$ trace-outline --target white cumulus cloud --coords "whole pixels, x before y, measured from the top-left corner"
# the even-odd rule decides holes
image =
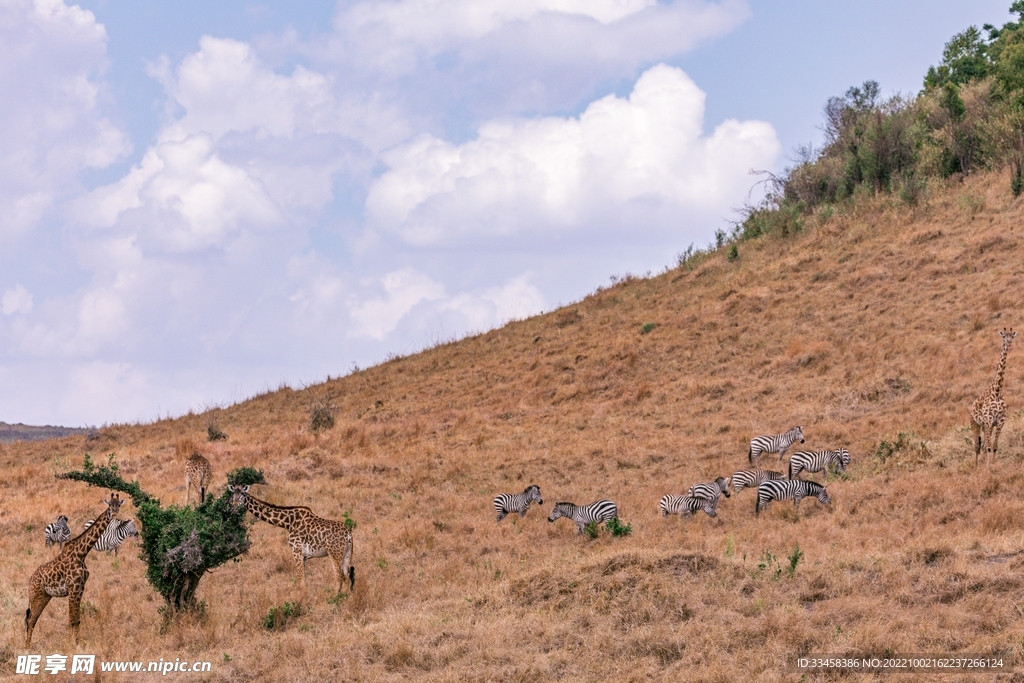
[[[780,147],[772,126],[760,121],[724,121],[709,135],[703,135],[704,94],[680,69],[659,64],[641,75],[628,99],[610,95],[590,104],[578,118],[505,119],[484,123],[475,139],[458,146],[426,134],[383,155],[389,167],[370,188],[366,203],[367,213],[380,229],[398,234],[412,244],[427,245],[460,239],[584,229],[621,219],[629,211],[650,221],[633,232],[659,232],[685,213],[707,216],[742,198],[750,183],[748,170],[772,166]]]
[[[10,316],[16,314],[21,314],[26,315],[32,312],[33,304],[33,300],[32,296],[24,286],[20,284],[13,288],[6,290],[0,300],[0,309],[5,315]]]
[[[112,124],[104,112],[105,85],[100,77],[106,68],[106,33],[92,13],[56,0],[8,0],[0,4],[0,134],[0,157],[5,161],[0,168],[0,240],[21,235],[33,229],[58,198],[68,195],[83,168],[103,168],[127,153],[129,146],[126,137]]]

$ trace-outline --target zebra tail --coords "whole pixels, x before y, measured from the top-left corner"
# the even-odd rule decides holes
[[[753,464],[752,445],[752,443],[748,448],[748,461],[752,464]]]

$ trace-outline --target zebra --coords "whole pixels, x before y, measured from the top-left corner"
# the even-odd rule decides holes
[[[518,514],[520,518],[525,515],[532,501],[536,501],[539,506],[543,504],[539,486],[535,485],[531,485],[520,494],[503,493],[495,497],[493,502],[497,515],[497,521],[500,522],[507,515],[514,512]]]
[[[133,519],[125,520],[114,519],[93,546],[94,550],[110,552],[109,551],[113,550],[116,557],[120,546],[129,536],[139,537],[139,533]],[[84,529],[89,529],[95,520],[89,520],[84,524]]]
[[[797,510],[801,499],[807,497],[815,497],[823,504],[830,505],[831,501],[824,486],[813,481],[797,480],[771,480],[759,484],[755,512],[756,516],[773,500],[781,500],[792,497]]]
[[[569,502],[557,502],[547,521],[553,522],[562,517],[568,518],[576,524],[578,531],[578,535],[582,534],[585,526],[590,523],[602,523],[618,516],[617,506],[612,500],[603,500],[579,507]]]
[[[746,469],[734,473],[731,478],[734,489],[734,494],[746,487],[753,487],[755,488],[765,481],[774,480],[782,480],[786,478],[783,473],[769,470],[759,469]]]
[[[45,527],[45,546],[49,547],[57,543],[63,550],[63,545],[71,539],[71,533],[68,524],[68,518],[61,514],[53,523],[49,524]]]
[[[797,440],[801,443],[805,442],[802,426],[797,426],[784,433],[771,436],[758,436],[751,440],[748,452],[748,459],[753,465],[755,458],[759,458],[762,453],[778,452],[780,462],[786,452]]]
[[[718,477],[714,482],[701,483],[692,485],[689,490],[687,495],[694,498],[703,499],[711,501],[717,506],[718,500],[723,492],[727,498],[730,497],[729,482],[729,478]]]
[[[661,499],[660,504],[661,512],[663,517],[672,514],[677,514],[681,517],[686,517],[693,515],[702,510],[709,516],[713,518],[717,517],[716,509],[717,499],[713,500],[702,498],[697,498],[690,495],[681,496],[668,494]]]
[[[794,454],[789,461],[789,479],[798,479],[801,471],[812,472],[820,472],[830,467],[844,472],[851,460],[848,450],[844,448],[839,449],[813,452],[809,451],[801,451]]]

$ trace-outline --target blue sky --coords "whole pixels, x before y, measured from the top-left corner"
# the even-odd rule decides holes
[[[944,41],[967,26],[1008,21],[1008,1],[822,2],[601,0],[403,0],[326,3],[134,3],[106,0],[70,5],[60,0],[7,0],[0,10],[0,154],[0,327],[0,421],[78,425],[144,420],[236,401],[281,383],[302,385],[577,300],[616,274],[658,272],[691,243],[706,244],[735,214],[753,185],[750,169],[781,169],[797,145],[820,142],[821,110],[827,98],[872,78],[887,92],[915,93],[928,66],[938,62]]]

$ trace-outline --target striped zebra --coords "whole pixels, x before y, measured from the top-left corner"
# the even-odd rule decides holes
[[[786,452],[797,440],[801,443],[805,442],[802,426],[797,426],[784,433],[771,436],[758,436],[751,440],[748,452],[748,460],[753,464],[756,458],[760,457],[762,453],[771,453],[778,452],[780,462]]]
[[[68,518],[61,514],[53,523],[49,524],[45,527],[45,546],[49,547],[57,543],[62,550],[64,544],[71,539],[71,533],[68,524]]]
[[[727,498],[731,496],[729,486],[729,478],[718,477],[714,482],[710,482],[695,484],[690,487],[687,495],[694,498],[707,500],[712,502],[716,508],[721,494],[724,493]]]
[[[110,523],[105,531],[93,546],[94,550],[110,552],[109,551],[113,550],[116,557],[120,546],[129,536],[139,537],[139,533],[133,519],[125,520],[114,519]],[[95,520],[89,520],[84,524],[84,529],[89,529]]]
[[[769,470],[759,469],[747,469],[733,473],[731,480],[733,484],[733,491],[737,493],[744,488],[750,487],[755,488],[765,481],[776,480],[782,480],[786,478],[783,473]]]
[[[539,505],[543,504],[539,486],[535,485],[531,485],[520,494],[503,493],[495,497],[493,502],[496,512],[498,523],[507,515],[514,512],[518,514],[520,518],[525,515],[531,503],[535,501]]]
[[[603,500],[579,507],[569,502],[557,502],[547,521],[553,522],[562,517],[572,520],[578,528],[578,535],[582,534],[585,526],[590,523],[600,523],[616,517],[618,512],[616,504],[609,500]]]
[[[792,498],[797,509],[801,500],[806,497],[816,497],[822,504],[830,505],[831,501],[824,486],[813,481],[797,480],[773,480],[764,482],[759,485],[755,510],[756,516],[773,500],[781,500]]]
[[[717,500],[710,500],[702,498],[696,498],[690,495],[682,496],[667,494],[661,499],[660,504],[661,512],[663,517],[672,514],[677,514],[681,517],[688,517],[695,514],[699,511],[703,511],[709,516],[713,518],[717,516],[716,508]]]
[[[830,467],[843,472],[849,466],[851,459],[848,451],[845,447],[837,450],[815,451],[801,451],[794,454],[789,461],[789,479],[798,479],[801,471],[805,471],[810,473],[823,471]]]

